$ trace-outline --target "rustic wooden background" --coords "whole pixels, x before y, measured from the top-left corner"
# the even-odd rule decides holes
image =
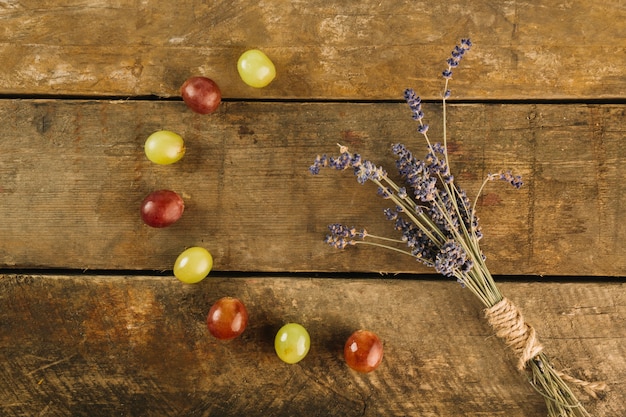
[[[441,71],[454,44],[468,35],[475,45],[454,75],[449,120],[451,164],[458,182],[473,196],[486,173],[509,168],[525,177],[522,190],[492,183],[478,203],[488,263],[506,295],[522,308],[557,365],[577,377],[608,382],[609,390],[596,402],[580,394],[593,416],[626,416],[626,250],[626,147],[626,5],[620,1],[458,1],[320,1],[0,0],[0,414],[10,416],[303,416],[545,416],[543,400],[515,369],[515,360],[492,334],[471,294],[401,255],[360,247],[338,252],[322,243],[327,224],[340,221],[380,233],[390,230],[380,211],[385,206],[371,187],[358,185],[350,175],[328,171],[315,178],[306,170],[318,153],[335,153],[339,142],[393,169],[389,145],[400,140],[419,152],[422,145],[401,93],[411,86],[426,99],[425,112],[434,138],[441,132]],[[238,339],[222,344],[209,336],[204,323],[211,302],[224,295],[239,296],[250,309],[250,328]],[[382,337],[386,353],[381,367],[372,374],[358,375],[344,365],[340,352],[347,336],[358,328],[368,328]],[[149,229],[139,218],[138,205],[146,194],[160,187],[181,192],[187,205],[182,220],[166,230]],[[215,115],[192,114],[177,96],[180,85],[191,75],[207,75],[220,84],[225,101]],[[275,331],[288,320],[303,323],[312,335],[312,352],[298,365],[284,365],[274,354],[272,344]],[[199,285],[183,285],[170,275],[173,261],[185,247],[202,244],[215,255],[215,271]],[[175,130],[186,138],[187,155],[175,166],[154,166],[143,155],[144,138],[157,129]],[[262,48],[276,64],[278,76],[268,88],[253,89],[240,82],[235,66],[239,54],[252,47]]]

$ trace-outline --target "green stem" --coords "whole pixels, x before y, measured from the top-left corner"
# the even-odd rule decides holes
[[[369,238],[381,240],[390,242],[399,243],[404,243],[404,241],[399,239],[391,238],[380,236],[368,234],[367,234],[362,238],[364,239],[369,237]]]
[[[393,246],[386,245],[374,242],[366,241],[354,241],[355,245],[359,244],[364,245],[368,245],[382,248],[386,249],[405,254],[414,258],[417,258],[413,254],[408,251],[393,247]]]
[[[447,100],[446,93],[448,90],[449,80],[450,79],[446,78],[443,93],[442,105],[443,115],[443,145],[446,150],[445,155],[445,162],[448,169],[451,169],[449,164],[447,150],[447,108],[446,104]]]

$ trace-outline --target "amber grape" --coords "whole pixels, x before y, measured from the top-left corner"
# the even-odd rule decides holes
[[[356,371],[366,373],[375,370],[381,363],[383,356],[383,346],[380,340],[376,334],[370,331],[364,330],[357,330],[346,341],[344,349],[344,357],[348,366]]]
[[[209,332],[218,339],[223,340],[230,340],[242,334],[246,327],[248,322],[248,315],[246,307],[239,299],[231,297],[223,297],[216,301],[211,307],[207,317],[207,324]]]

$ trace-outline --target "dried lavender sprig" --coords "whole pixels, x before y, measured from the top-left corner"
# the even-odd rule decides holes
[[[446,60],[448,66],[442,73],[443,77],[447,80],[452,79],[452,69],[458,67],[459,63],[467,51],[471,48],[472,44],[471,40],[468,38],[464,38],[466,39],[461,39],[460,45],[456,45],[451,53],[451,57]]]
[[[349,227],[336,223],[327,226],[330,232],[326,237],[324,241],[331,246],[338,249],[343,249],[348,246],[360,244],[365,244],[399,252],[411,256],[416,257],[413,253],[409,251],[400,249],[390,244],[368,241],[364,240],[367,238],[374,239],[380,241],[398,244],[405,242],[400,239],[395,239],[382,236],[373,235],[369,233],[364,229],[357,230],[355,227]]]
[[[413,89],[407,88],[404,93],[404,97],[406,102],[411,110],[413,114],[413,119],[417,121],[419,125],[417,129],[418,133],[422,134],[430,149],[431,147],[431,143],[429,139],[428,133],[429,126],[423,122],[424,114],[421,107],[421,98],[417,95]]]
[[[460,61],[464,56],[466,52],[470,50],[472,43],[469,38],[461,39],[460,45],[456,45],[451,53],[451,57],[447,61],[449,67],[442,72],[445,82],[442,98],[443,126],[443,141],[444,147],[447,147],[447,110],[446,101],[451,96],[451,92],[449,88],[449,82],[452,77],[452,69],[457,67]],[[448,158],[446,153],[446,163],[448,163]]]

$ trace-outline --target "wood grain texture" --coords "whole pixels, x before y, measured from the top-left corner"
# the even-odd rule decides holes
[[[170,277],[53,276],[7,275],[0,277],[0,410],[3,416],[43,415],[208,416],[308,416],[496,416],[521,417],[545,415],[543,401],[516,369],[516,361],[491,333],[473,296],[453,282],[413,281],[386,279],[353,280],[301,278],[229,278],[211,277],[197,285],[185,285]],[[501,284],[501,290],[516,302],[536,329],[556,365],[579,377],[605,380],[611,389],[600,401],[584,401],[596,417],[625,415],[626,411],[625,363],[626,303],[624,284],[507,284]],[[212,302],[225,295],[240,297],[250,312],[249,326],[241,337],[225,344],[209,336],[204,320]],[[342,359],[342,347],[348,335],[359,327],[373,330],[383,339],[385,351],[382,367],[370,374],[358,374],[348,369]],[[282,364],[273,351],[273,337],[278,328],[288,320],[305,324],[313,339],[310,354],[297,365]]]
[[[361,0],[164,1],[160,0],[0,0],[0,399],[1,416],[424,416],[542,416],[545,403],[516,369],[516,361],[492,334],[473,295],[400,254],[359,247],[339,252],[322,243],[328,223],[341,222],[384,235],[392,230],[380,211],[386,206],[371,186],[359,187],[350,173],[326,172],[315,178],[306,170],[318,153],[335,153],[339,142],[394,171],[390,144],[404,141],[420,156],[425,148],[401,96],[405,87],[414,87],[424,99],[440,99],[445,60],[460,37],[471,37],[475,44],[454,75],[451,98],[465,100],[448,108],[449,148],[455,180],[473,197],[486,173],[509,168],[524,177],[525,186],[519,190],[492,183],[478,203],[490,271],[514,277],[499,286],[522,310],[556,365],[578,378],[607,381],[610,390],[597,402],[581,396],[594,417],[626,416],[625,283],[602,278],[626,276],[625,176],[626,7],[621,0],[522,1],[454,0],[443,2]],[[243,336],[226,344],[209,337],[204,320],[212,302],[225,295],[241,297],[250,311],[250,324]],[[385,344],[382,368],[369,375],[354,374],[343,362],[341,351],[348,335],[360,327],[377,332]],[[145,194],[164,187],[180,192],[187,206],[181,221],[166,230],[151,229],[140,222],[139,205]],[[191,113],[178,97],[180,84],[191,75],[206,75],[218,81],[225,99],[217,113],[206,117]],[[273,351],[274,332],[288,320],[303,323],[312,335],[312,350],[305,360],[293,366],[280,362]],[[177,255],[192,244],[207,247],[215,257],[215,271],[199,285],[184,285],[168,274]],[[253,46],[263,49],[275,62],[279,75],[267,89],[244,86],[235,69],[238,56]],[[158,128],[183,134],[188,154],[173,166],[155,166],[144,157],[143,142]],[[424,105],[432,139],[441,136],[439,104]],[[561,282],[522,283],[518,275],[561,276]],[[379,279],[358,272],[383,272]],[[392,279],[400,272],[417,279]]]
[[[205,245],[215,256],[215,269],[226,271],[358,271],[423,273],[428,271],[404,255],[361,247],[338,252],[322,243],[328,223],[340,222],[367,228],[371,233],[389,235],[394,232],[380,211],[386,206],[373,185],[359,186],[350,172],[323,171],[317,178],[307,171],[317,153],[336,153],[339,142],[394,171],[390,145],[396,141],[410,144],[418,156],[426,151],[405,104],[289,103],[225,103],[216,114],[206,117],[190,113],[182,103],[130,101],[7,100],[0,102],[0,117],[3,121],[0,162],[0,265],[13,268],[133,269],[168,270],[184,247]],[[453,173],[472,198],[487,173],[509,168],[523,176],[527,185],[517,191],[503,183],[491,183],[478,205],[485,236],[483,247],[494,274],[623,276],[626,269],[626,227],[621,220],[625,205],[626,149],[622,146],[624,105],[453,105],[449,110],[450,147]],[[138,208],[145,194],[165,187],[181,193],[187,205],[182,219],[169,229],[151,229],[141,222]],[[175,130],[186,138],[187,153],[181,162],[167,167],[149,163],[142,150],[146,136],[161,128]],[[439,137],[439,106],[426,105],[433,140]]]
[[[532,98],[624,98],[626,94],[626,7],[620,0],[512,1],[503,2],[454,0],[440,3],[366,0],[360,2],[316,0],[312,1],[273,0],[267,1],[228,0],[204,2],[185,0],[176,2],[123,0],[115,1],[60,2],[49,0],[7,0],[0,2],[0,55],[4,59],[0,74],[0,94],[141,95],[176,96],[183,81],[191,75],[203,74],[215,79],[228,97],[396,99],[406,86],[417,86],[425,97],[438,98],[442,89],[440,74],[451,49],[461,37],[472,37],[476,45],[454,82],[454,97],[491,99]],[[279,75],[268,89],[256,90],[243,85],[234,68],[239,54],[252,47],[262,48],[275,62]]]

